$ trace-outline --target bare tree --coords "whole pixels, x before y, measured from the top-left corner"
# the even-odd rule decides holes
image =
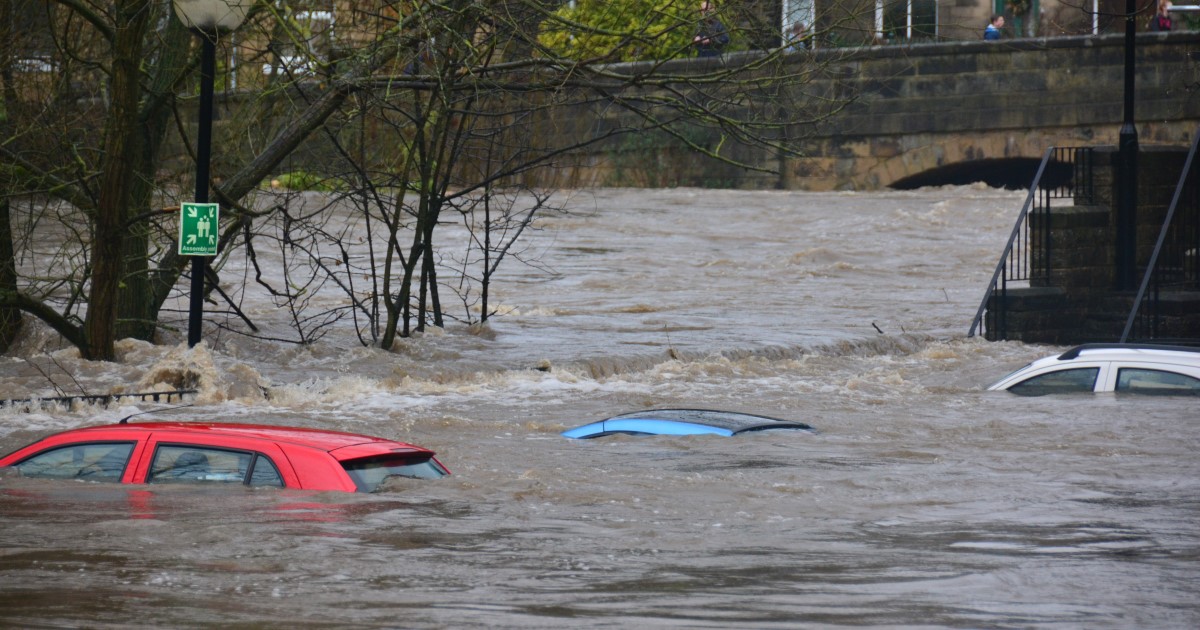
[[[37,57],[29,57],[19,37],[0,43],[0,75],[3,79],[6,107],[0,151],[5,198],[57,198],[70,204],[78,214],[63,224],[87,226],[80,236],[89,251],[82,265],[58,271],[65,277],[85,277],[86,299],[64,298],[58,294],[30,292],[18,279],[16,286],[0,287],[0,307],[17,308],[46,322],[89,358],[110,359],[119,332],[148,339],[154,332],[160,309],[184,269],[184,260],[174,254],[169,226],[154,223],[164,194],[177,196],[185,181],[160,181],[158,169],[172,123],[185,125],[179,97],[194,78],[196,59],[191,35],[179,24],[166,0],[119,0],[115,2],[63,0],[6,4],[8,30],[32,14],[46,33]],[[387,30],[355,52],[336,82],[323,90],[256,150],[251,160],[233,173],[215,171],[225,184],[216,188],[217,198],[235,210],[260,181],[341,106],[348,95],[362,88],[355,84],[394,59],[399,45]],[[261,114],[288,100],[286,86],[271,84],[246,105],[245,115]],[[248,29],[267,34],[280,19],[261,4]],[[235,215],[230,234],[253,215]]]
[[[750,157],[752,147],[790,156],[811,128],[834,115],[856,96],[823,79],[839,55],[787,51],[761,32],[766,21],[738,18],[739,2],[726,2],[723,17],[743,50],[712,59],[690,60],[697,2],[670,3],[666,25],[618,27],[590,22],[550,1],[328,2],[280,0],[259,5],[237,38],[239,90],[223,105],[223,130],[232,140],[213,166],[215,196],[232,215],[222,233],[222,261],[240,251],[252,267],[267,250],[285,260],[286,279],[280,284],[259,273],[254,279],[289,311],[298,342],[311,342],[340,320],[353,318],[361,341],[390,348],[396,338],[445,321],[444,288],[454,291],[468,321],[490,317],[488,291],[503,260],[522,259],[518,238],[555,204],[542,187],[578,167],[573,156],[622,138],[653,138],[706,159],[706,164],[767,171],[773,167]],[[187,188],[186,177],[161,168],[174,135],[188,148],[186,103],[196,61],[190,38],[162,0],[59,0],[46,3],[50,67],[37,81],[20,72],[21,49],[7,45],[0,54],[0,78],[12,100],[0,144],[6,198],[23,199],[32,217],[50,197],[79,212],[59,225],[81,227],[69,239],[84,258],[56,272],[70,281],[35,283],[25,274],[10,282],[0,272],[0,308],[16,308],[45,321],[90,358],[109,359],[118,334],[150,338],[162,323],[160,312],[185,267],[172,244],[171,222],[164,214]],[[300,168],[336,181],[332,203],[300,207],[297,195],[272,199],[259,184],[282,171]],[[603,31],[605,45],[581,54],[554,41]],[[442,246],[437,237],[447,225],[464,226],[468,238]],[[312,296],[333,286],[351,299],[336,308]],[[314,28],[314,16],[337,9],[338,28]],[[252,333],[254,323],[236,310],[237,296],[220,294],[231,310]],[[661,58],[627,54],[634,49],[664,51]],[[105,121],[100,130],[84,121]]]

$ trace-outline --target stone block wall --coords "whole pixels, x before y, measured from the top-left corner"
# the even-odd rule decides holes
[[[1008,340],[1061,345],[1071,345],[1094,342],[1111,342],[1119,340],[1133,302],[1133,296],[1107,293],[1071,293],[1059,288],[1042,288],[1009,292],[1007,299],[1006,327]],[[998,330],[999,302],[1002,298],[997,295],[989,300],[985,317],[989,340],[995,340],[990,332]]]
[[[951,165],[1009,158],[1040,159],[1047,147],[1116,144],[1122,115],[1123,36],[1103,36],[955,42],[793,52],[788,61],[798,70],[821,69],[812,83],[804,88],[818,99],[833,96],[854,100],[835,116],[789,130],[789,137],[802,138],[800,155],[783,156],[763,148],[724,142],[719,131],[697,127],[688,131],[690,140],[711,148],[721,146],[732,157],[779,173],[740,168],[696,154],[682,143],[651,132],[620,136],[557,162],[555,167],[529,173],[527,184],[546,187],[617,186],[690,186],[749,189],[876,190],[921,173]],[[1189,53],[1200,49],[1200,32],[1138,35],[1137,122],[1141,143],[1186,145],[1200,123],[1200,63],[1190,60]],[[553,109],[534,129],[540,146],[557,146],[596,136],[625,123],[614,108]],[[326,136],[315,133],[281,170],[306,170],[321,174],[339,155]],[[214,139],[224,148],[215,155],[214,174],[244,161],[252,148],[238,145],[251,133],[221,132],[236,121],[217,120]],[[367,155],[395,149],[388,129],[365,129]],[[687,73],[707,60],[669,61],[671,72]],[[358,130],[347,126],[342,143],[357,150]],[[168,152],[185,155],[177,140]],[[178,161],[167,157],[167,168]]]
[[[725,166],[680,147],[662,146],[653,151],[653,167],[676,174],[673,185],[723,185],[740,188],[776,187],[813,190],[868,190],[884,188],[904,178],[954,163],[1007,158],[1040,158],[1047,147],[1116,144],[1123,113],[1124,37],[1117,35],[1006,40],[1000,43],[976,41],[797,52],[790,63],[822,68],[821,76],[805,88],[820,97],[836,96],[853,100],[839,115],[788,132],[791,137],[802,138],[802,155],[784,158],[753,147],[732,147],[739,157],[768,168],[783,168],[777,179]],[[1187,145],[1200,120],[1200,66],[1187,54],[1200,47],[1200,32],[1138,35],[1135,111],[1142,142]],[[609,161],[614,155],[633,160],[619,140],[600,146],[586,162],[591,166],[573,171],[573,180],[579,184],[628,185]]]
[[[1108,289],[1114,283],[1114,238],[1108,209],[1096,206],[1051,207],[1049,214],[1030,215],[1031,233],[1037,236],[1029,246],[1034,269],[1049,269],[1046,275],[1031,277],[1030,284],[1035,287],[1058,287],[1071,290],[1090,289]]]

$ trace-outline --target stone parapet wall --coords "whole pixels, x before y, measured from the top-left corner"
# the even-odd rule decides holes
[[[841,114],[789,130],[789,137],[800,138],[800,155],[783,156],[763,148],[724,142],[717,131],[695,127],[693,141],[703,146],[722,147],[731,157],[779,174],[737,167],[708,158],[665,136],[646,132],[619,136],[557,161],[555,167],[530,172],[525,183],[545,187],[624,186],[642,187],[687,186],[752,189],[877,190],[922,173],[952,165],[1013,158],[1040,159],[1048,147],[1116,144],[1122,118],[1123,36],[1108,35],[882,46],[853,49],[823,49],[793,53],[787,61],[799,70],[821,70],[805,90],[819,98],[836,96],[855,99]],[[1200,33],[1139,34],[1136,113],[1141,144],[1186,145],[1200,123],[1200,65],[1188,55],[1200,49]],[[549,109],[535,129],[538,146],[562,146],[593,137],[622,123],[616,108]],[[339,155],[326,136],[315,133],[280,169],[325,173]],[[225,172],[251,155],[236,121],[218,119],[214,135],[228,141],[214,156],[214,173]],[[382,155],[395,147],[388,139],[395,130],[366,128],[361,135],[381,144],[364,149]],[[710,60],[668,61],[669,71],[684,73]],[[342,144],[355,148],[359,132],[356,126],[346,126]],[[185,159],[166,157],[163,168],[186,170]],[[182,157],[187,154],[175,139],[165,154]],[[755,53],[735,53],[726,61],[733,63]],[[254,94],[233,94],[230,99],[254,98]]]
[[[662,183],[669,185],[724,185],[740,188],[778,187],[815,190],[883,188],[912,175],[959,162],[1020,157],[1039,159],[1047,147],[1116,144],[1123,114],[1124,37],[1108,35],[872,47],[848,52],[844,49],[797,52],[790,63],[824,65],[823,75],[806,88],[813,94],[851,96],[855,101],[837,116],[794,131],[793,137],[803,137],[803,155],[784,158],[750,146],[732,149],[738,157],[770,169],[783,168],[778,178],[724,166],[681,147],[661,146],[643,153],[651,170],[670,174]],[[1200,32],[1138,35],[1135,111],[1141,142],[1186,145],[1200,123],[1200,67],[1188,54],[1200,49]],[[572,169],[569,177],[549,176],[560,184],[645,185],[635,179],[626,181],[619,162],[636,161],[638,154],[619,139],[601,146]]]

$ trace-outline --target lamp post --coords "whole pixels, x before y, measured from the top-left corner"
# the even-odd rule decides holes
[[[1119,194],[1116,221],[1116,242],[1115,261],[1117,290],[1127,291],[1136,289],[1137,176],[1138,140],[1134,119],[1134,110],[1136,23],[1137,10],[1135,0],[1126,0],[1126,26],[1124,44],[1124,116],[1118,139],[1119,181]]]
[[[236,29],[243,21],[249,8],[256,0],[173,0],[174,10],[180,21],[202,40],[201,77],[196,157],[195,203],[208,203],[215,64],[215,43],[221,35]],[[201,339],[204,281],[207,264],[207,256],[191,256],[191,282],[188,333],[188,347],[194,347]]]

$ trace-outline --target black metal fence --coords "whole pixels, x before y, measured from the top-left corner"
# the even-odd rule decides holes
[[[1028,194],[968,333],[969,337],[981,334],[992,340],[1007,340],[1007,293],[1010,282],[1022,282],[1029,286],[1048,285],[1052,266],[1054,247],[1050,226],[1050,208],[1054,199],[1072,199],[1075,204],[1092,205],[1095,199],[1094,178],[1094,153],[1091,147],[1052,147],[1046,151],[1030,186]],[[985,318],[989,303],[994,304],[989,317]]]
[[[1120,340],[1124,342],[1153,340],[1178,342],[1182,339],[1194,340],[1195,334],[1186,335],[1170,322],[1184,320],[1185,313],[1175,311],[1188,308],[1189,301],[1169,299],[1200,290],[1200,181],[1200,165],[1196,159],[1200,136],[1199,129],[1194,137],[1137,294]]]

